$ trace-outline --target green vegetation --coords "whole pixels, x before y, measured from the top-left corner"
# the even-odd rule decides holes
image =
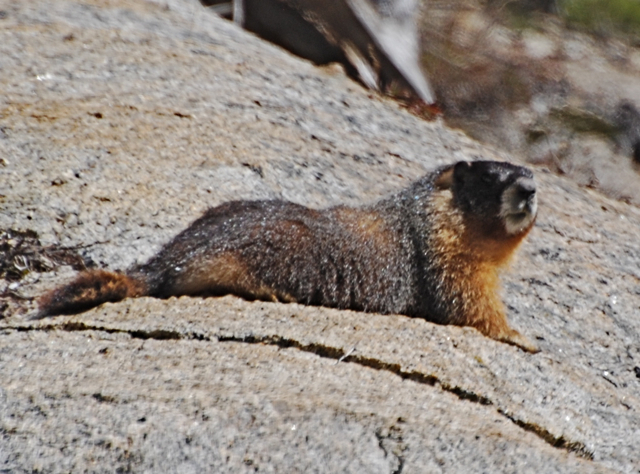
[[[573,26],[584,28],[593,33],[602,34],[622,33],[636,35],[640,35],[640,0],[559,0],[560,14],[565,17]]]

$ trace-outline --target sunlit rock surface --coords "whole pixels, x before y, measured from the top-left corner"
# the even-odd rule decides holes
[[[640,211],[537,169],[541,206],[536,226],[503,282],[510,323],[538,343],[543,352],[533,355],[483,337],[474,329],[442,326],[407,318],[223,298],[140,299],[105,305],[82,315],[30,321],[35,306],[33,298],[73,277],[75,270],[57,260],[62,250],[109,269],[125,268],[148,257],[207,208],[231,199],[282,198],[317,207],[340,203],[359,205],[405,185],[436,165],[475,157],[520,160],[483,146],[437,122],[420,121],[390,101],[371,94],[335,68],[316,68],[204,11],[196,1],[0,2],[0,223],[4,273],[0,285],[0,467],[9,472],[603,472],[634,472],[640,464],[640,317]]]

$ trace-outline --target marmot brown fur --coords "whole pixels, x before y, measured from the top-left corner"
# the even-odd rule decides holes
[[[250,299],[291,302],[379,313],[398,313],[439,323],[472,326],[489,337],[515,345],[532,352],[537,350],[534,344],[508,325],[503,305],[499,297],[499,270],[505,265],[534,223],[537,209],[536,188],[531,170],[503,162],[461,162],[437,169],[403,190],[368,206],[355,208],[339,206],[318,211],[286,201],[234,201],[212,208],[165,246],[145,264],[134,266],[123,274],[100,270],[84,272],[74,281],[41,297],[41,316],[76,313],[101,304],[144,295],[165,298],[176,295],[220,295],[230,293]]]

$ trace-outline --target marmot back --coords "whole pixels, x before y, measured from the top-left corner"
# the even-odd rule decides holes
[[[523,336],[508,326],[503,306],[498,296],[498,273],[533,225],[537,209],[536,190],[532,174],[528,169],[504,162],[458,162],[432,172],[402,191],[371,205],[357,208],[339,206],[319,211],[285,201],[234,201],[212,208],[165,246],[145,264],[135,266],[123,274],[100,271],[86,272],[69,284],[44,296],[40,302],[42,316],[79,312],[107,301],[117,301],[126,297],[147,295],[163,298],[180,295],[220,295],[230,293],[249,299],[291,302],[381,313],[399,313],[440,323],[473,326],[489,337],[535,351],[536,347]]]

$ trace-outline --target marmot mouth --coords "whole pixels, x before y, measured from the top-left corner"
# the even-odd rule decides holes
[[[524,209],[516,212],[508,213],[504,218],[504,223],[508,234],[512,235],[520,233],[529,227],[535,218],[535,214],[529,203]]]
[[[525,211],[522,212],[512,213],[507,216],[509,219],[516,220],[523,220],[529,216],[531,212]]]
[[[513,220],[522,219],[522,220],[536,213],[537,203],[535,197],[532,198],[525,199],[519,200],[514,200],[510,202],[504,203],[503,202],[503,206],[510,207],[510,209],[504,209],[503,214],[504,218],[515,219]]]

